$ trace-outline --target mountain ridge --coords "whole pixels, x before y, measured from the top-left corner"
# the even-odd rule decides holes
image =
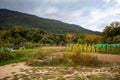
[[[10,10],[6,9],[0,9],[0,29],[10,29],[15,25],[20,25],[24,27],[31,28],[40,28],[47,31],[55,33],[87,33],[100,35],[101,33],[101,32],[89,30],[84,28],[81,26],[73,24],[66,23],[58,20],[52,19],[50,19],[39,17],[35,15],[25,13],[17,11]]]

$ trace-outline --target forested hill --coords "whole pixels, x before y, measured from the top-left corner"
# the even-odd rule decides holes
[[[74,33],[89,33],[96,34],[100,35],[102,33],[94,31],[93,31],[83,28],[80,26],[72,24],[65,23],[57,20],[42,18],[37,16],[24,13],[18,12],[19,11],[14,11],[6,9],[0,9],[0,29],[10,29],[14,26],[18,26],[16,25],[22,26],[26,28],[40,28],[47,31],[55,33],[69,33],[67,32]]]

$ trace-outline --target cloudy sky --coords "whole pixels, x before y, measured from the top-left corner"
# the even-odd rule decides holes
[[[120,21],[120,0],[0,0],[0,8],[4,8],[8,9],[15,10],[27,13],[36,15],[40,17],[55,19],[65,22],[73,24],[81,25],[82,26],[85,28],[90,29],[96,31],[102,31],[107,24],[108,26],[111,22],[116,21]]]

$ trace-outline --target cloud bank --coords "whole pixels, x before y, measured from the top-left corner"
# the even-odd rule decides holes
[[[64,22],[71,23],[71,24],[75,24],[83,26],[85,28],[96,31],[102,31],[107,24],[108,26],[111,22],[116,21],[120,21],[120,0],[0,0],[0,8],[5,8],[13,10],[15,10],[27,13],[36,15],[40,17],[55,19],[60,20]]]

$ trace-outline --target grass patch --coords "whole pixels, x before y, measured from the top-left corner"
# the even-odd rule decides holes
[[[7,64],[19,62],[24,61],[27,59],[27,55],[35,50],[33,49],[26,49],[24,50],[17,50],[10,52],[5,51],[1,52],[0,53],[0,66]]]
[[[101,64],[101,62],[96,58],[98,57],[95,57],[89,54],[74,53],[62,52],[58,51],[60,50],[50,49],[41,49],[39,50],[38,50],[33,53],[29,55],[29,58],[27,62],[28,65],[37,66],[77,66],[81,65],[82,66],[100,66]]]
[[[50,49],[46,49],[42,48],[43,49],[38,49],[34,52],[28,55],[29,59],[28,57],[27,63],[30,65],[34,65],[32,66],[36,65],[34,66],[39,65],[37,66],[49,65],[53,64],[54,66],[54,63],[53,62],[49,62],[49,61],[53,61],[53,56],[55,59],[55,55],[52,54],[55,53],[62,52],[65,50],[63,49],[58,49],[54,48]]]
[[[43,77],[43,80],[54,79],[57,77],[54,75],[47,75]]]

